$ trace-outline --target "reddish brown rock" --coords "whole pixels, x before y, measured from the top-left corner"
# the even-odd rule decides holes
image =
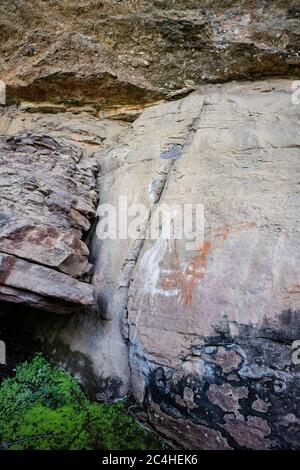
[[[259,412],[265,413],[268,411],[270,404],[265,401],[260,399],[256,399],[253,403],[252,405],[252,409]]]
[[[83,306],[92,305],[93,299],[93,288],[91,284],[80,282],[72,277],[40,265],[28,262],[10,255],[0,253],[0,285],[3,285],[31,292],[43,296],[76,304]]]
[[[226,424],[223,426],[235,440],[238,445],[248,449],[270,449],[272,445],[272,441],[267,438],[271,432],[271,428],[269,426],[267,421],[261,418],[257,417],[250,416],[244,420],[237,419],[229,415],[225,415],[224,419],[225,419]]]
[[[0,299],[10,306],[4,310],[9,311],[7,312],[16,311],[20,307],[27,307],[36,309],[40,315],[42,311],[49,312],[56,314],[73,314],[81,310],[84,314],[86,306],[78,304],[74,304],[74,302],[65,302],[60,299],[54,297],[52,298],[47,297],[23,290],[17,289],[4,285],[0,285]],[[87,299],[91,296],[88,293]],[[32,325],[32,330],[33,328],[35,325]]]
[[[237,79],[248,79],[266,76],[297,76],[299,72],[299,19],[297,2],[287,2],[283,0],[263,1],[233,0],[215,2],[211,0],[149,0],[145,1],[117,0],[86,1],[80,4],[75,0],[48,3],[41,0],[19,0],[15,6],[8,0],[2,0],[0,7],[1,29],[3,36],[0,67],[1,76],[8,84],[7,91],[8,99],[13,102],[32,101],[57,103],[57,111],[69,104],[91,104],[97,107],[121,106],[127,103],[144,103],[156,101],[164,97],[179,98],[199,84]]]
[[[184,448],[191,450],[203,449],[204,450],[230,450],[231,448],[227,441],[218,430],[211,429],[211,428],[195,424],[191,422],[188,423],[179,418],[171,417],[161,411],[156,404],[152,404],[149,408],[149,420],[154,429],[159,430],[170,443],[174,445],[179,442],[181,442]]]
[[[227,350],[223,347],[215,347],[211,350],[208,345],[204,350],[203,356],[207,361],[217,365],[221,367],[224,372],[228,373],[237,369],[239,365],[242,361],[242,357],[233,350]]]
[[[97,170],[97,166],[90,157],[86,158],[82,151],[66,142],[59,141],[49,136],[25,132],[11,137],[2,137],[0,141],[0,207],[1,299],[61,313],[79,310],[83,307],[91,306],[93,302],[93,290],[91,285],[76,279],[87,281],[92,267],[89,261],[89,249],[82,239],[84,232],[88,230],[95,214],[97,195],[95,183]],[[54,298],[58,308],[54,309]]]
[[[222,410],[227,411],[231,411],[238,414],[240,407],[239,400],[243,398],[247,398],[249,393],[248,389],[245,387],[232,387],[229,383],[225,383],[221,385],[212,384],[209,388],[207,394],[208,399],[215,405],[219,406]]]

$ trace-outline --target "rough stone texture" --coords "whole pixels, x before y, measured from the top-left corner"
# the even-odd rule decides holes
[[[119,195],[128,197],[128,204],[143,203],[151,210],[140,223],[142,238],[164,204],[201,203],[205,208],[205,238],[195,250],[187,249],[186,240],[168,241],[161,237],[157,240],[99,240],[95,234],[91,244],[95,270],[93,278],[97,315],[76,315],[71,318],[35,315],[34,319],[40,337],[54,357],[77,376],[93,397],[100,400],[113,401],[132,391],[142,410],[137,416],[151,425],[175,447],[193,449],[249,449],[299,448],[299,366],[292,363],[293,341],[300,339],[299,268],[299,133],[300,107],[291,103],[291,80],[263,81],[204,86],[195,93],[182,99],[148,108],[131,124],[123,124],[101,143],[96,155],[100,163],[99,196],[101,203],[119,204]]]
[[[0,140],[0,185],[1,189],[0,202],[0,250],[1,266],[0,283],[1,299],[36,307],[60,313],[71,312],[93,304],[93,286],[81,280],[88,281],[92,267],[89,261],[89,249],[82,239],[83,234],[90,228],[90,219],[94,219],[97,200],[96,175],[98,166],[91,157],[84,157],[82,151],[66,142],[57,140],[48,135],[25,132],[8,137],[4,135]]]
[[[300,340],[299,213],[299,107],[291,102],[292,79],[300,76],[300,7],[298,1],[234,0],[91,0],[87,1],[3,0],[0,5],[0,78],[6,82],[9,107],[0,110],[0,298],[6,306],[35,307],[35,314],[26,309],[26,322],[55,360],[76,375],[91,396],[100,401],[116,401],[132,391],[140,407],[138,415],[176,447],[192,449],[299,448],[299,365],[292,364],[293,340]],[[205,237],[192,251],[185,240],[142,240],[165,204],[203,203],[205,210]],[[143,203],[150,211],[141,218],[139,240],[98,240],[94,220],[98,188],[100,203],[119,204],[119,196],[127,196],[127,204]],[[175,206],[163,224],[162,234],[172,221]],[[245,82],[241,81],[269,76],[267,81]],[[226,85],[204,84],[240,80]],[[101,169],[97,188],[96,177],[99,162]],[[69,315],[48,315],[45,311]]]
[[[138,160],[144,167],[139,169],[142,199],[151,201],[151,192],[146,195],[146,190],[162,171],[162,165],[167,165],[162,159],[166,146],[181,146],[181,153],[165,171],[167,175],[157,204],[152,209],[152,219],[163,204],[191,202],[205,204],[205,239],[195,251],[187,251],[186,240],[168,242],[162,239],[145,242],[133,272],[129,293],[128,315],[132,385],[135,395],[147,410],[147,419],[153,422],[153,403],[158,417],[163,416],[163,420],[155,419],[155,427],[171,438],[167,415],[177,419],[176,442],[186,446],[186,433],[192,434],[190,441],[193,449],[196,430],[188,428],[191,421],[219,432],[231,448],[299,448],[299,367],[292,363],[292,342],[300,337],[299,296],[299,177],[299,107],[291,104],[291,83],[287,81],[275,81],[204,89],[201,93],[171,104],[158,106],[144,112],[135,124],[135,140],[131,137],[131,148],[124,147],[128,181],[123,181],[124,191]],[[135,144],[141,141],[144,128],[151,135],[156,135],[155,146],[135,152]],[[205,446],[218,447],[218,435],[208,434]],[[147,178],[146,164],[151,166],[152,179]],[[146,154],[151,162],[143,163]]]
[[[128,392],[130,379],[129,372],[128,352],[120,328],[118,318],[106,321],[96,311],[93,304],[93,312],[83,304],[91,301],[91,284],[79,281],[58,271],[67,268],[73,272],[94,263],[96,256],[91,239],[94,230],[92,226],[85,235],[85,242],[80,241],[84,230],[76,226],[68,210],[57,213],[54,206],[32,204],[26,199],[27,211],[34,222],[31,233],[22,232],[17,241],[12,237],[0,241],[12,247],[15,255],[29,257],[27,267],[34,268],[38,276],[44,275],[37,283],[27,277],[18,278],[24,289],[25,285],[31,289],[27,291],[0,284],[0,299],[13,306],[7,311],[20,312],[20,322],[25,322],[25,327],[39,336],[52,357],[62,366],[69,369],[81,382],[90,395],[99,400],[114,400],[123,396]],[[34,140],[35,149],[43,142],[55,147],[55,152],[47,152],[26,148],[28,161],[36,161],[34,171],[39,184],[43,183],[50,191],[66,191],[65,177],[73,179],[75,184],[71,186],[71,190],[60,199],[61,203],[72,199],[77,206],[80,198],[80,206],[84,209],[83,202],[90,205],[89,213],[82,212],[86,220],[95,216],[95,171],[99,169],[99,163],[95,157],[95,150],[111,147],[120,134],[126,132],[129,124],[118,119],[125,112],[131,121],[132,108],[121,108],[115,112],[109,112],[110,120],[104,112],[100,119],[85,109],[53,113],[55,106],[50,102],[48,107],[29,105],[5,107],[0,115],[0,132],[3,136],[3,145],[18,140],[18,146],[22,148],[25,136]],[[18,160],[18,167],[15,163],[9,167],[15,179],[14,190],[20,189],[24,171],[33,173],[33,167],[25,165],[25,160]],[[18,197],[15,208],[19,212],[16,221],[21,227],[29,222],[22,209],[22,201]],[[53,236],[47,235],[47,243],[61,249],[50,251],[44,243],[44,238],[31,237],[35,233],[44,234],[45,230],[49,231]],[[7,167],[8,156],[13,163],[18,154],[11,149],[3,160],[3,166]],[[55,270],[31,263],[34,256],[38,263],[45,262],[55,264]],[[72,295],[78,293],[77,302],[62,300],[68,293]],[[26,316],[20,306],[35,307],[36,313],[26,309]],[[10,226],[7,219],[0,230],[8,232]],[[67,315],[48,315],[44,310],[56,313],[65,314],[73,313],[71,317]],[[39,192],[37,185],[28,192],[30,196]],[[48,290],[46,296],[39,293],[41,288]],[[51,175],[50,171],[54,163],[55,179]],[[72,263],[60,262],[70,256]],[[77,239],[75,247],[69,242]],[[82,295],[81,306],[77,303]],[[67,153],[70,157],[67,162],[65,158]],[[50,298],[49,293],[58,295]],[[4,268],[3,275],[9,274]],[[8,207],[3,199],[3,207]],[[23,273],[14,271],[12,275]],[[82,308],[84,312],[75,313]],[[57,188],[54,183],[59,183]]]
[[[1,284],[32,292],[60,300],[73,302],[84,305],[91,305],[93,300],[92,290],[92,286],[79,282],[71,277],[40,265],[34,264],[17,258],[13,256],[0,253],[1,271],[0,280]]]
[[[48,101],[65,104],[94,104],[95,108],[153,101],[178,93],[203,83],[268,76],[290,76],[299,74],[299,33],[300,9],[298,0],[287,2],[283,0],[137,0],[68,0],[63,2],[39,0],[2,0],[0,7],[0,77],[8,83],[7,91],[9,102],[32,101]]]

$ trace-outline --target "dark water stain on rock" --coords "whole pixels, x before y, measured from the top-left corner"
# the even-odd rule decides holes
[[[189,422],[219,431],[230,447],[237,449],[300,449],[299,393],[300,387],[300,366],[292,362],[292,342],[300,337],[300,312],[292,309],[283,311],[275,324],[266,319],[259,328],[247,325],[235,325],[239,333],[233,338],[228,330],[216,331],[215,335],[205,339],[205,343],[193,348],[190,355],[184,362],[200,363],[203,373],[186,373],[184,366],[180,371],[156,367],[150,374],[144,402],[145,410],[158,405],[163,414],[180,420],[183,434],[189,431]],[[167,431],[168,423],[166,418],[164,423],[160,424],[162,434]]]

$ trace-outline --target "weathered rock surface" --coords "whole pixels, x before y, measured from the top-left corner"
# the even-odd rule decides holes
[[[95,233],[92,243],[92,259],[95,266],[93,281],[98,314],[63,317],[35,315],[34,320],[39,336],[53,356],[79,378],[92,396],[100,400],[113,401],[132,391],[142,410],[138,417],[150,424],[176,447],[212,449],[248,448],[252,449],[299,448],[299,366],[293,359],[293,342],[300,339],[299,257],[300,203],[299,180],[299,134],[300,108],[291,101],[291,80],[264,81],[205,86],[186,98],[145,109],[135,123],[118,125],[113,120],[111,137],[104,140],[95,155],[100,162],[99,197],[101,203],[119,204],[119,196],[126,196],[128,205],[141,202],[150,210],[140,221],[141,239],[99,240]],[[186,240],[142,239],[161,209],[169,212],[171,221],[175,203],[181,207],[185,203],[203,204],[205,211],[204,240],[191,250]],[[96,131],[90,116],[91,136]]]
[[[8,103],[19,103],[0,112],[0,299],[10,304],[34,307],[39,311],[26,317],[53,357],[77,376],[92,396],[99,400],[114,401],[132,391],[143,411],[139,415],[176,446],[194,449],[267,448],[299,448],[299,366],[292,361],[293,342],[300,339],[299,302],[299,106],[292,104],[290,80],[273,80],[241,84],[201,86],[206,83],[271,76],[298,77],[300,70],[300,2],[270,1],[188,1],[184,0],[52,2],[25,0],[0,2],[0,78],[6,82]],[[96,161],[100,163],[99,201],[119,206],[119,196],[127,196],[127,204],[142,203],[148,210],[141,220],[141,239],[99,240],[91,227],[97,203]],[[187,240],[142,239],[162,209],[169,211],[169,220],[184,203],[205,205],[205,237],[194,250],[187,248]],[[197,92],[181,100],[142,109],[144,105],[185,95],[195,88]],[[42,310],[75,315],[44,315]],[[93,314],[86,314],[87,307],[93,307]]]
[[[29,224],[30,230],[17,231],[15,236],[3,237],[0,242],[12,248],[13,254],[22,257],[26,254],[27,268],[34,268],[38,276],[44,275],[35,283],[30,277],[25,279],[18,277],[23,289],[0,284],[0,299],[6,302],[1,305],[1,311],[16,312],[21,311],[20,321],[25,319],[31,333],[35,328],[55,360],[74,373],[93,397],[113,400],[127,393],[130,385],[128,352],[117,320],[105,322],[99,315],[87,314],[92,309],[84,304],[91,302],[92,285],[79,279],[89,280],[92,273],[78,274],[82,268],[89,268],[96,256],[89,240],[93,231],[91,227],[87,233],[76,225],[68,209],[57,213],[55,206],[43,204],[32,204],[29,199],[31,194],[40,194],[38,184],[27,193],[23,190],[30,219],[24,216],[21,199],[16,198],[14,209],[19,212],[13,221],[22,227]],[[74,183],[68,191],[67,200],[77,205],[79,200],[90,205],[89,213],[81,212],[85,220],[91,222],[95,214],[96,193],[95,174],[100,165],[94,155],[96,150],[109,146],[127,129],[129,124],[118,119],[119,111],[108,114],[114,119],[108,119],[105,112],[100,120],[87,110],[59,112],[53,114],[53,106],[50,102],[48,108],[33,105],[4,108],[0,114],[0,130],[2,146],[10,145],[5,154],[1,152],[2,166],[15,177],[14,193],[21,190],[25,170],[30,177],[34,173],[39,183],[47,188],[45,198],[54,191],[66,191],[65,178]],[[17,140],[19,148],[23,147],[25,137],[33,139],[35,149],[26,147],[27,162],[35,162],[35,166],[26,166],[26,161],[19,158],[11,144]],[[6,217],[0,227],[5,235],[13,226]],[[35,307],[36,314],[26,309],[25,316],[17,305]],[[76,300],[62,300],[70,292],[79,296]],[[46,242],[52,246],[51,252],[45,244],[45,236],[33,237],[36,232],[43,235],[47,233]],[[54,147],[55,151],[46,152],[43,142]],[[45,310],[55,313],[72,315],[48,315]],[[123,381],[118,379],[120,368],[123,373]],[[71,263],[60,262],[69,256]],[[45,295],[39,294],[41,287],[46,290]],[[26,282],[30,283],[29,290],[24,290]],[[66,266],[74,274],[65,273]],[[120,112],[133,113],[130,108]],[[51,265],[39,265],[40,260]],[[2,198],[4,209],[9,207]],[[7,270],[2,269],[3,276],[8,274]],[[1,184],[7,184],[4,176]],[[54,166],[54,175],[49,170]],[[66,193],[60,202],[65,202]],[[14,271],[13,275],[22,273]],[[43,150],[40,155],[40,144]],[[19,162],[17,167],[14,158]],[[83,310],[82,314],[74,313]],[[75,269],[78,275],[75,279]]]
[[[205,239],[195,251],[187,250],[186,239],[169,242],[161,238],[144,244],[133,273],[129,291],[128,320],[133,391],[146,410],[147,417],[162,434],[186,447],[188,439],[193,448],[299,448],[299,366],[292,362],[293,342],[300,337],[299,270],[299,186],[300,154],[299,127],[300,109],[291,102],[291,83],[287,81],[274,81],[203,89],[200,93],[177,102],[148,109],[135,124],[130,149],[125,146],[128,181],[135,165],[130,164],[151,157],[151,180],[145,176],[150,173],[139,168],[141,186],[139,199],[151,201],[151,195],[147,191],[162,172],[163,164],[167,175],[159,200],[152,209],[152,219],[163,204],[202,203],[205,209]],[[158,138],[150,149],[136,151],[136,144],[147,131]],[[162,160],[166,148],[179,145],[181,150],[170,168]],[[123,175],[123,191],[128,183]]]
[[[83,235],[90,227],[90,221],[95,215],[97,199],[96,181],[97,165],[92,158],[88,158],[75,146],[47,135],[25,132],[9,137],[3,136],[0,141],[0,185],[1,189],[0,202],[0,253],[1,263],[0,288],[0,298],[23,304],[61,313],[76,311],[93,303],[93,286],[87,283],[92,267],[89,261],[89,249],[82,239]]]
[[[191,449],[300,449],[299,402],[299,358],[294,341],[300,341],[300,263],[299,240],[300,108],[292,98],[292,79],[300,74],[300,7],[298,1],[234,0],[91,0],[85,1],[5,0],[0,3],[0,79],[6,82],[8,107],[0,108],[0,310],[32,307],[36,310],[26,309],[25,321],[55,360],[72,372],[96,401],[115,401],[132,392],[139,405],[138,417],[149,424],[175,447]],[[140,237],[99,240],[95,221],[96,203],[111,204],[118,210],[121,195],[129,206],[142,203],[147,211],[140,216]],[[203,204],[205,212],[205,231],[197,234],[198,245],[191,248],[188,238],[165,240],[164,235],[184,204]],[[166,212],[158,239],[146,237],[162,210]],[[241,81],[268,77],[265,81]],[[223,86],[219,84],[231,80],[240,80]]]
[[[16,2],[2,0],[0,7],[0,77],[7,82],[7,95],[10,102],[31,101],[50,101],[57,104],[91,104],[98,108],[134,103],[151,102],[207,82],[221,82],[234,79],[247,79],[268,76],[291,76],[299,74],[300,66],[299,58],[300,40],[299,35],[300,9],[298,1],[287,2],[283,0],[218,0],[122,0],[69,0],[65,1],[23,0]]]

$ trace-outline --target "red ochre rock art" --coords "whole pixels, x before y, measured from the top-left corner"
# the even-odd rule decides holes
[[[208,259],[209,256],[212,251],[222,246],[230,234],[249,229],[254,228],[256,224],[252,222],[247,223],[235,224],[225,226],[222,228],[217,230],[212,234],[211,238],[204,241],[198,252],[185,266],[183,270],[180,269],[180,263],[176,240],[173,243],[173,251],[175,268],[174,272],[169,274],[161,279],[160,284],[161,288],[167,291],[170,290],[178,289],[178,300],[180,304],[189,307],[192,305],[193,292],[198,283],[204,278]]]

